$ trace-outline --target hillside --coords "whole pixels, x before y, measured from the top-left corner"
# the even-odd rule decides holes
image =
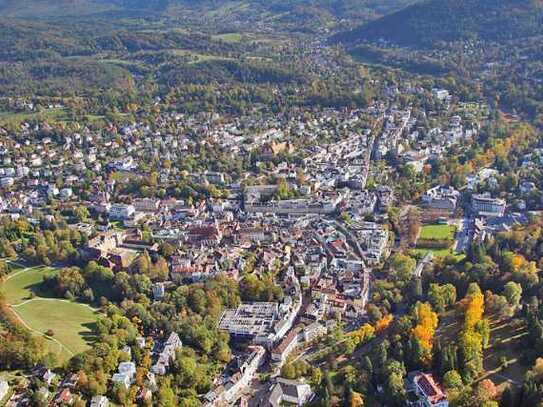
[[[69,16],[87,16],[107,12],[127,13],[140,11],[151,12],[155,15],[178,15],[190,11],[202,13],[202,17],[211,18],[218,18],[232,14],[253,19],[257,17],[282,17],[290,12],[294,17],[304,14],[315,16],[323,15],[333,18],[356,18],[364,21],[370,18],[378,17],[399,9],[413,2],[414,0],[267,0],[0,0],[0,16],[9,17],[22,17],[43,18]]]
[[[437,43],[470,39],[497,41],[528,37],[543,34],[543,7],[541,2],[537,0],[429,0],[411,6],[361,26],[351,31],[338,34],[334,37],[335,41],[352,44],[383,39],[399,45],[419,47],[431,46]]]

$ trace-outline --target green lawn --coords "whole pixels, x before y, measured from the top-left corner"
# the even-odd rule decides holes
[[[37,335],[42,335],[49,329],[53,330],[54,334],[51,338],[46,337],[50,350],[57,355],[60,362],[64,362],[72,356],[89,348],[95,338],[93,332],[97,317],[97,312],[86,305],[57,298],[43,287],[43,277],[47,275],[53,275],[59,271],[55,268],[44,266],[22,268],[10,273],[6,281],[0,286],[0,290],[4,293],[7,303],[12,305],[12,309],[27,328]]]
[[[456,253],[451,249],[445,249],[423,248],[415,248],[410,250],[409,249],[409,254],[413,256],[420,257],[424,257],[427,253],[432,252],[434,258],[444,257],[448,256],[452,256],[459,260],[463,259],[466,255],[462,253]]]
[[[57,274],[58,270],[57,269],[45,266],[41,266],[24,269],[18,269],[10,274],[5,282],[0,286],[0,290],[4,293],[7,303],[14,305],[22,302],[30,298],[32,293],[38,296],[50,296],[50,293],[45,292],[41,286],[44,276]]]
[[[85,305],[65,300],[37,298],[15,306],[12,308],[30,329],[35,332],[43,334],[49,329],[53,330],[54,334],[51,345],[51,349],[58,349],[61,357],[69,357],[76,353],[82,352],[89,348],[94,339],[93,330],[97,318],[96,311]],[[56,342],[60,342],[62,346]]]
[[[227,33],[223,34],[213,35],[213,39],[221,40],[222,41],[231,43],[232,42],[240,42],[242,39],[242,35],[239,33]]]
[[[443,224],[433,224],[431,225],[426,225],[422,227],[419,238],[425,240],[453,240],[456,229],[455,226]]]

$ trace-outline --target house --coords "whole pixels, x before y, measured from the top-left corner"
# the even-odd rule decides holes
[[[123,386],[128,389],[130,386],[131,382],[130,378],[126,375],[121,373],[115,373],[112,377],[112,382]]]
[[[7,395],[9,390],[9,386],[6,380],[0,380],[0,403]]]
[[[152,286],[153,297],[157,300],[163,298],[165,293],[165,287],[164,283],[160,282],[156,283],[155,282]]]
[[[314,396],[314,393],[309,385],[298,381],[281,378],[278,378],[276,382],[271,389],[269,395],[263,404],[264,406],[277,407],[287,405],[302,406],[311,401]]]
[[[118,372],[122,374],[125,374],[132,379],[134,376],[136,372],[136,368],[135,363],[131,362],[121,362],[118,367]]]
[[[265,349],[260,346],[250,346],[245,354],[234,357],[227,365],[220,378],[216,381],[213,389],[204,396],[205,402],[204,407],[218,407],[228,405],[235,405],[235,403],[250,384],[263,360],[265,353]]]
[[[55,405],[71,405],[73,402],[73,396],[69,388],[64,388],[58,393],[57,394],[54,401]]]
[[[134,215],[135,211],[135,207],[133,205],[119,204],[112,204],[109,210],[109,218],[113,220],[125,220],[130,218]]]
[[[449,403],[446,395],[440,384],[435,380],[434,375],[418,371],[408,372],[407,383],[408,391],[413,392],[418,399],[419,400],[411,404],[411,405],[419,407],[448,407]]]
[[[109,401],[107,397],[100,395],[99,395],[92,397],[90,407],[108,407],[109,405]]]
[[[112,382],[120,384],[127,388],[132,384],[134,377],[136,373],[136,367],[135,363],[131,362],[121,362],[118,367],[118,373],[114,374],[112,378]]]
[[[182,342],[177,333],[171,333],[158,356],[156,363],[151,367],[151,371],[155,374],[161,375],[165,375],[169,368],[171,362],[175,360],[176,356],[176,351],[182,347]]]
[[[286,360],[288,356],[292,351],[299,343],[299,334],[303,329],[300,327],[295,327],[286,335],[276,347],[272,350],[271,357],[273,361],[282,364]]]

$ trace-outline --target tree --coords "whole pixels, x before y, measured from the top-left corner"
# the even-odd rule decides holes
[[[498,390],[494,383],[489,379],[484,379],[478,383],[475,389],[474,393],[474,397],[476,401],[477,405],[482,405],[486,402],[494,400],[498,394]]]
[[[397,254],[392,255],[389,261],[390,267],[395,276],[399,279],[403,281],[409,280],[412,276],[416,266],[416,261],[409,256],[404,255],[400,253],[395,253]]]
[[[461,388],[463,385],[462,379],[459,373],[455,370],[451,370],[447,372],[446,372],[444,376],[443,377],[443,382],[444,386],[448,389],[457,388]]]
[[[421,362],[429,363],[431,359],[431,353],[434,335],[438,324],[438,318],[436,313],[432,311],[431,306],[427,303],[418,303],[416,309],[416,315],[418,323],[413,329],[412,334],[415,339],[420,345],[423,351]]]
[[[169,381],[165,381],[159,388],[158,401],[158,407],[176,407],[177,405],[175,394],[170,385]]]
[[[504,291],[503,293],[505,297],[510,305],[516,308],[519,304],[522,296],[522,286],[519,284],[512,281],[506,283],[504,287]]]
[[[349,407],[363,407],[364,405],[362,394],[356,392],[351,389],[349,396]]]
[[[396,360],[392,359],[386,366],[386,369],[385,369],[387,377],[386,388],[386,393],[393,403],[400,403],[405,400],[406,392],[405,394],[404,378],[406,373],[405,368],[403,364]]]

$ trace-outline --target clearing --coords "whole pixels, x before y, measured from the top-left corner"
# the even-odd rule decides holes
[[[53,297],[53,293],[43,288],[43,277],[58,274],[58,269],[45,266],[35,266],[37,267],[19,268],[10,273],[0,288],[12,310],[26,327],[33,333],[45,337],[51,351],[56,354],[60,362],[65,361],[75,354],[85,351],[91,346],[95,338],[93,333],[98,315],[97,311],[87,305]],[[51,337],[44,334],[50,329],[55,334]]]

